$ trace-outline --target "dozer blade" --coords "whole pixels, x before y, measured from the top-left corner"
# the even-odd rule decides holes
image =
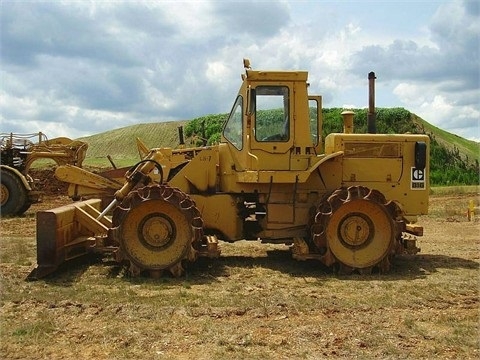
[[[42,278],[55,271],[59,265],[69,260],[85,255],[96,246],[97,239],[107,235],[108,229],[112,227],[111,221],[106,217],[96,220],[100,214],[101,199],[91,199],[85,201],[77,202],[54,209],[37,212],[36,226],[37,254],[37,267],[28,275],[27,280],[34,280]]]

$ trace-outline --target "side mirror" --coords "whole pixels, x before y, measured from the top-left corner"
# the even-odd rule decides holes
[[[416,142],[415,145],[415,168],[418,169],[423,169],[426,167],[427,149],[427,144],[424,142]]]

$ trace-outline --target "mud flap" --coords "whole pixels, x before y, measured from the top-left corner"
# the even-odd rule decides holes
[[[37,267],[27,276],[27,280],[36,280],[44,277],[55,271],[59,265],[67,261],[87,254],[95,245],[97,236],[106,235],[111,225],[110,219],[104,217],[100,221],[96,219],[100,213],[101,199],[91,199],[84,201],[74,203],[50,210],[42,211],[37,212],[36,222],[37,262]]]

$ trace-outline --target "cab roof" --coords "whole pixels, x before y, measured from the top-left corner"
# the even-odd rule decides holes
[[[248,80],[267,81],[303,81],[303,82],[307,81],[308,75],[308,71],[272,71],[256,70],[252,70],[248,69],[246,72]]]

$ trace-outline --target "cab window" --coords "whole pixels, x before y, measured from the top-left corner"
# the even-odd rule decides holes
[[[223,134],[226,140],[229,142],[239,150],[243,149],[243,136],[242,115],[243,99],[240,95],[236,101],[234,105],[224,128]]]
[[[255,100],[255,139],[260,142],[281,141],[288,141],[290,137],[289,112],[289,89],[285,86],[258,86],[255,90],[256,97]]]

